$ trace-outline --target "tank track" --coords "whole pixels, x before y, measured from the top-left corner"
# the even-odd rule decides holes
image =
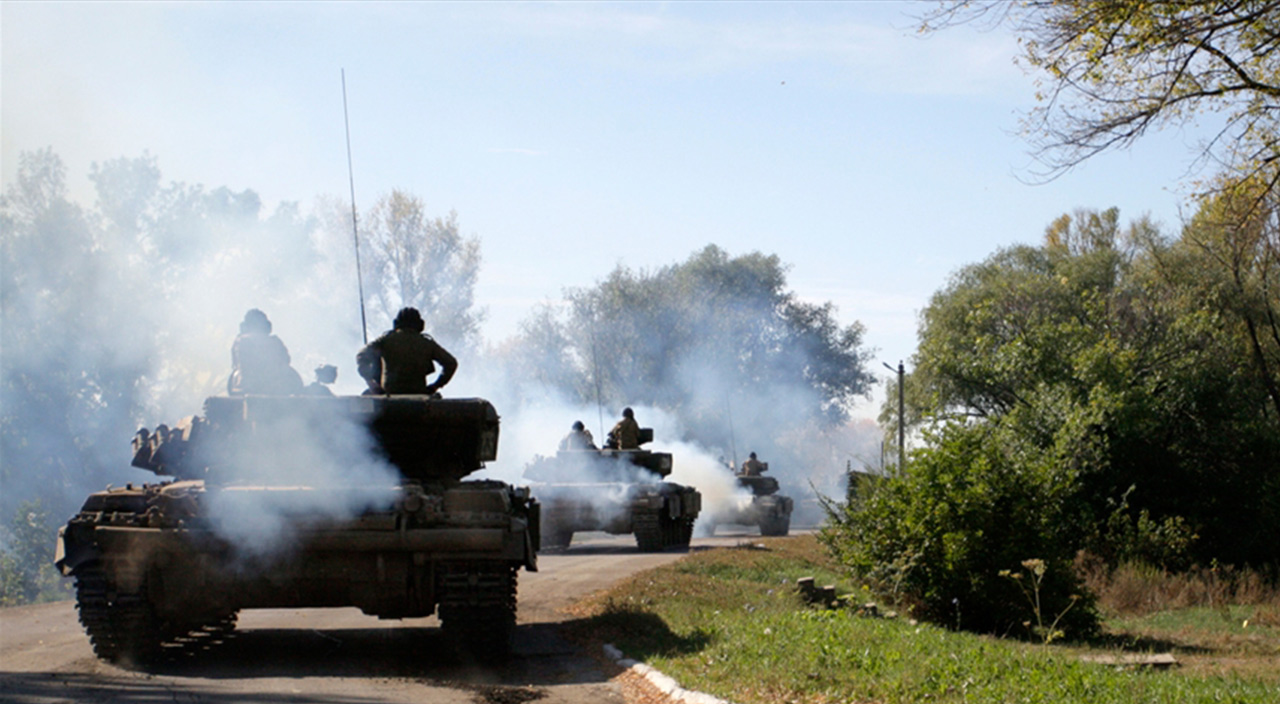
[[[759,528],[762,536],[787,536],[789,532],[790,516],[773,517],[760,519]]]
[[[442,564],[438,573],[439,617],[446,638],[461,650],[480,660],[496,660],[510,655],[516,620],[517,588],[517,565],[499,564]]]
[[[106,662],[143,666],[157,662],[168,648],[175,650],[204,646],[223,639],[236,628],[237,612],[226,613],[204,623],[179,625],[165,623],[157,616],[147,594],[145,585],[140,585],[136,592],[123,592],[113,585],[100,564],[93,563],[79,567],[76,572],[76,596],[79,619],[89,637],[95,655]]]
[[[99,563],[79,567],[76,573],[76,591],[79,620],[89,636],[95,654],[101,659],[111,662],[127,661],[142,664],[154,661],[159,654],[163,638],[161,625],[146,597],[145,586],[135,593],[120,592],[113,587]]]
[[[672,548],[688,548],[693,534],[694,519],[686,517],[672,519],[663,512],[646,512],[633,515],[633,532],[636,538],[638,548],[643,552],[656,552]]]
[[[632,526],[638,549],[643,552],[657,552],[662,550],[664,546],[664,528],[661,514],[654,512],[637,512],[632,519]]]

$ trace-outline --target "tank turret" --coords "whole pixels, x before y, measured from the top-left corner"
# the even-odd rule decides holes
[[[497,458],[499,417],[494,406],[484,399],[436,399],[426,396],[366,396],[340,397],[280,396],[209,397],[205,403],[203,416],[186,417],[174,425],[139,430],[133,441],[133,466],[180,479],[205,479],[217,482],[252,479],[279,450],[303,443],[336,456],[351,452],[358,445],[368,446],[401,471],[405,479],[424,481],[461,478]]]

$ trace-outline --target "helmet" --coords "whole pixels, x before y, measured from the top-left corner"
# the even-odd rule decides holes
[[[629,407],[625,407],[622,412],[623,417],[628,418],[633,418],[634,416],[633,410]]]
[[[325,364],[317,367],[314,371],[316,380],[321,383],[326,384],[331,384],[336,381],[337,371],[337,366]]]
[[[266,315],[259,309],[254,308],[247,311],[240,326],[241,334],[254,333],[270,334],[272,326]]]
[[[581,431],[585,429],[583,422],[579,420],[574,422],[572,426],[573,430],[577,431]]]
[[[750,452],[749,454],[749,458],[752,459],[756,459],[757,457],[756,453],[754,452]]]
[[[425,326],[421,315],[417,309],[412,307],[403,307],[397,314],[394,320],[393,325],[395,329],[405,329],[417,332],[422,332]]]

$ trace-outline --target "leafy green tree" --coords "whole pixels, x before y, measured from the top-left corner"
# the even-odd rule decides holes
[[[771,435],[817,423],[825,427],[843,422],[850,401],[867,393],[871,377],[865,368],[868,352],[862,346],[862,325],[839,325],[832,304],[808,304],[786,290],[785,268],[777,256],[753,253],[733,258],[713,244],[693,254],[686,261],[651,272],[617,268],[596,287],[568,292],[569,308],[561,321],[548,309],[526,324],[524,338],[515,348],[529,363],[535,378],[586,404],[599,401],[614,408],[641,403],[670,410],[680,417],[690,435],[714,446],[728,447],[730,428],[768,428]]]
[[[427,219],[421,198],[394,189],[390,194],[379,199],[365,220],[361,235],[361,259],[366,289],[377,302],[380,313],[389,322],[401,307],[412,306],[419,309],[426,323],[426,331],[446,345],[473,349],[479,342],[479,326],[485,314],[474,307],[474,288],[480,264],[479,239],[462,237],[455,212],[444,218]]]
[[[6,606],[67,597],[69,585],[62,581],[53,563],[56,533],[49,512],[38,499],[19,504],[9,525],[0,529],[0,605]]]
[[[829,542],[856,569],[896,584],[932,617],[947,622],[948,599],[989,600],[990,611],[970,622],[988,630],[1014,621],[1020,607],[1012,579],[990,580],[1002,570],[1017,570],[1022,560],[1045,560],[1047,595],[1064,609],[1077,586],[1065,575],[1074,552],[1085,548],[1108,561],[1139,560],[1174,569],[1199,562],[1275,563],[1274,536],[1280,528],[1280,481],[1273,469],[1280,460],[1280,438],[1267,385],[1261,383],[1246,319],[1233,305],[1266,311],[1256,259],[1248,275],[1236,277],[1214,252],[1259,252],[1259,247],[1204,246],[1215,233],[1191,227],[1171,241],[1142,219],[1122,229],[1117,211],[1081,211],[1052,222],[1041,247],[1015,246],[959,271],[932,299],[922,315],[919,346],[907,384],[911,415],[926,440],[902,472],[870,486],[872,494],[838,510]],[[1220,202],[1216,197],[1201,215],[1209,217]]]

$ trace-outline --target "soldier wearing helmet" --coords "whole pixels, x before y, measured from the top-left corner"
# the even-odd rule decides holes
[[[457,360],[432,338],[423,332],[425,325],[417,308],[405,307],[398,312],[393,323],[393,329],[367,345],[357,354],[357,366],[360,374],[367,382],[370,394],[434,394],[451,380],[457,368]],[[435,372],[435,363],[441,364],[441,371],[435,382],[427,383],[426,378]]]
[[[755,452],[751,452],[748,459],[742,463],[739,473],[742,476],[761,476],[767,469],[767,464],[759,461]]]
[[[284,343],[272,333],[272,324],[262,311],[256,308],[247,311],[240,325],[240,332],[232,346],[232,372],[228,380],[228,395],[256,394],[265,395],[288,395],[300,393],[303,387],[301,377],[290,365],[290,355]]]
[[[632,409],[628,407],[623,409],[622,418],[609,433],[607,446],[614,449],[631,450],[639,448],[640,428],[636,420]]]
[[[586,429],[584,424],[580,420],[574,422],[571,430],[561,441],[559,445],[559,450],[593,450],[597,449],[594,443],[594,439],[590,431]]]

